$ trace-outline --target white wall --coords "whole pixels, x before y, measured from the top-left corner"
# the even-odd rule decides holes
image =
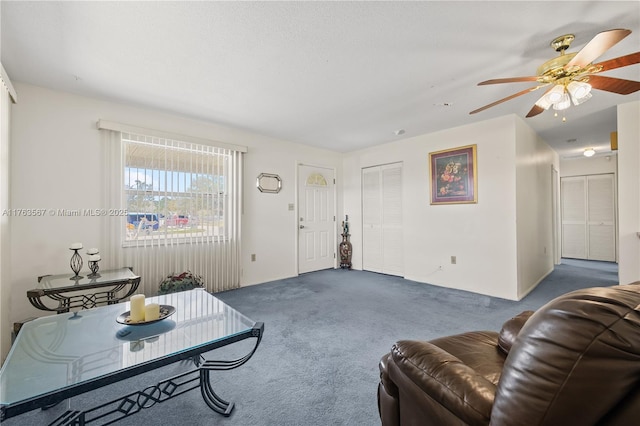
[[[637,234],[640,230],[640,102],[632,102],[617,106],[618,156],[618,182],[619,252],[619,284],[628,284],[640,280],[640,239]]]
[[[560,164],[560,177],[579,176],[612,173],[617,174],[617,153],[611,153],[610,155],[596,156],[588,158],[583,156],[579,158],[565,159],[561,159]]]
[[[522,163],[518,170],[526,181],[522,186],[529,189],[539,183],[540,179],[548,179],[548,189],[536,195],[536,204],[542,204],[541,208],[550,208],[550,176],[554,153],[516,116],[507,116],[500,118],[394,142],[345,155],[343,165],[344,175],[344,212],[350,216],[354,258],[353,265],[357,270],[362,268],[361,168],[395,162],[403,162],[403,192],[405,278],[417,281],[515,300],[519,298],[518,279],[516,208],[516,142],[518,137],[529,147],[524,155],[532,153],[534,160],[530,165]],[[478,168],[478,204],[430,205],[428,153],[469,144],[477,144]],[[525,257],[520,266],[527,269],[521,278],[524,290],[533,285],[553,267],[551,253],[548,249],[548,256]],[[548,219],[539,227],[545,227],[543,243],[537,242],[541,237],[537,234],[527,239],[537,247],[547,245],[551,248],[550,224],[551,214],[549,209]],[[543,178],[537,177],[542,164],[549,174]],[[450,264],[450,256],[457,256],[457,265]],[[533,215],[531,221],[537,222],[539,218]],[[541,202],[548,195],[549,201]]]
[[[100,136],[95,123],[101,119],[152,129],[247,146],[244,170],[244,206],[242,244],[243,286],[296,275],[297,255],[295,251],[297,224],[294,211],[288,211],[288,204],[295,202],[295,180],[296,164],[300,161],[337,168],[340,177],[341,158],[339,154],[162,112],[58,92],[25,84],[16,84],[21,97],[20,103],[14,106],[12,121],[11,182],[12,204],[14,208],[77,209],[101,207],[103,198],[101,192],[104,163],[101,157]],[[11,274],[12,292],[10,318],[14,320],[43,313],[32,308],[26,297],[26,291],[36,286],[37,276],[69,272],[69,243],[76,241],[84,242],[85,247],[102,247],[101,219],[97,217],[13,217],[11,250],[13,262]],[[262,194],[255,188],[255,179],[260,172],[277,173],[283,178],[283,190],[278,194]],[[256,253],[256,262],[250,262],[250,253]]]
[[[550,148],[523,120],[518,117],[516,123],[516,199],[518,266],[518,290],[517,298],[520,299],[530,292],[547,275],[553,271],[554,265],[553,253],[552,180],[552,166],[558,169],[559,161],[557,153]]]

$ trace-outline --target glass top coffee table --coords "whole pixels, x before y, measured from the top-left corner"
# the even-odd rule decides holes
[[[51,424],[83,424],[96,421],[111,422],[193,389],[200,388],[204,400],[209,407],[225,416],[230,414],[234,404],[221,399],[211,387],[209,376],[211,371],[232,369],[241,366],[251,358],[261,341],[264,325],[253,321],[202,289],[146,298],[146,303],[156,303],[176,308],[170,316],[152,323],[141,325],[129,325],[118,322],[119,317],[130,309],[130,303],[119,303],[72,313],[64,313],[35,319],[25,324],[18,335],[0,372],[0,421],[37,409],[50,406],[71,397],[182,360],[193,360],[197,368],[94,408],[80,412],[69,410]],[[226,361],[205,360],[202,353],[248,338],[255,338],[255,347],[242,358]]]

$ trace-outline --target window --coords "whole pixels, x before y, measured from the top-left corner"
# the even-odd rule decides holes
[[[99,119],[97,126],[102,132],[104,167],[105,165],[103,209],[117,213],[103,218],[101,245],[103,255],[104,268],[129,266],[142,278],[139,291],[147,295],[157,295],[158,284],[169,275],[190,271],[202,277],[207,291],[216,292],[240,287],[241,269],[241,239],[242,163],[246,147],[157,131]]]
[[[124,155],[124,204],[127,211],[124,238],[124,246],[135,244],[143,240],[165,243],[196,242],[229,238],[228,229],[229,212],[228,193],[231,165],[231,152],[227,149],[163,138],[125,133],[120,133]]]

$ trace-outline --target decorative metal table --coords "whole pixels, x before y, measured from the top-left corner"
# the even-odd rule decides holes
[[[0,372],[0,422],[38,408],[47,407],[69,398],[181,360],[193,360],[196,368],[87,410],[77,411],[71,408],[49,424],[58,426],[67,425],[108,424],[199,387],[205,403],[213,410],[225,416],[229,416],[235,405],[217,396],[210,382],[210,372],[216,370],[228,370],[241,366],[252,357],[262,338],[264,325],[253,321],[202,289],[148,298],[148,302],[175,307],[175,313],[164,319],[143,325],[124,325],[116,321],[119,316],[130,309],[130,303],[114,304],[72,313],[66,313],[38,318],[26,323],[18,335]],[[227,361],[205,360],[202,354],[229,344],[253,337],[256,344],[249,353],[239,359]]]
[[[73,274],[49,275],[38,277],[38,286],[34,289],[27,291],[27,296],[32,305],[39,309],[61,313],[68,312],[72,308],[89,309],[104,304],[113,304],[117,303],[133,294],[139,286],[140,277],[134,274],[131,268],[123,268],[112,270],[100,271],[99,275],[93,278],[85,277],[78,279],[72,279]],[[49,307],[44,302],[47,298],[57,302],[57,306]],[[120,292],[127,287],[126,292]]]

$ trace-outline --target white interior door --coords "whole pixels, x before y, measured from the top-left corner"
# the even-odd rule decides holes
[[[588,247],[588,258],[592,260],[609,261],[616,261],[615,214],[614,185],[613,174],[603,174],[601,175],[587,176],[587,212],[588,218],[587,225]]]
[[[587,255],[586,224],[586,193],[585,188],[586,182],[583,176],[576,177],[566,177],[561,179],[562,215],[562,257],[586,259]]]
[[[381,181],[382,171],[379,166],[362,169],[362,198],[363,220],[363,270],[381,273],[382,269],[382,199],[381,195],[382,189],[382,183]]]
[[[404,261],[403,248],[404,244],[403,233],[402,188],[402,163],[395,163],[386,165],[366,168],[362,169],[362,197],[363,219],[363,269],[370,271],[400,276],[404,275]]]
[[[298,272],[303,273],[335,267],[336,258],[335,199],[335,193],[334,170],[300,164],[298,168]]]

